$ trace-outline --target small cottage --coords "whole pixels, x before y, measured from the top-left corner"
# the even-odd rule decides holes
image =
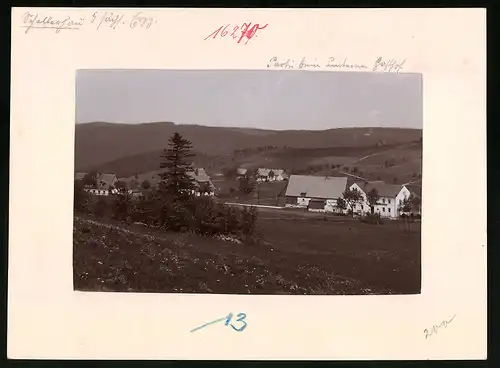
[[[281,181],[285,179],[285,175],[284,170],[280,169],[276,169],[258,168],[256,172],[256,180],[260,182]]]
[[[94,185],[85,183],[84,190],[89,193],[95,195],[102,195],[106,196],[112,194],[115,190],[115,185],[118,180],[115,174],[106,173],[104,174],[96,174],[95,181]],[[87,173],[75,173],[75,180],[83,180],[87,175]]]
[[[247,175],[248,171],[248,169],[246,168],[238,168],[236,171],[236,176],[239,177],[243,177]]]
[[[196,188],[193,194],[197,196],[214,196],[215,192],[215,187],[212,182],[210,178],[206,172],[203,168],[197,168],[187,174],[194,179]]]

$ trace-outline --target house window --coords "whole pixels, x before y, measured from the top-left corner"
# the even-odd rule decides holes
[[[389,198],[388,201],[389,205],[391,202],[391,200]]]
[[[383,206],[382,211],[385,212],[385,207],[384,208]]]
[[[384,199],[383,197],[382,201],[385,205],[386,202],[385,197]]]
[[[390,213],[391,212],[391,208],[388,208],[388,212]]]

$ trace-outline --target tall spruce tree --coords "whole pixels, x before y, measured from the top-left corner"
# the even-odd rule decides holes
[[[184,199],[188,198],[196,187],[193,176],[189,175],[193,172],[192,162],[191,158],[195,155],[191,154],[192,145],[190,141],[182,137],[179,133],[175,132],[169,139],[168,148],[164,150],[161,159],[160,168],[166,170],[160,174],[161,179],[161,183],[160,187],[163,194],[169,196],[173,196],[178,199]]]

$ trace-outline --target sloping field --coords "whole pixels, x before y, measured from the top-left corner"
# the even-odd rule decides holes
[[[397,224],[391,222],[381,226],[367,225],[346,217],[334,218],[281,210],[260,211],[259,230],[262,240],[255,244],[236,243],[232,241],[185,234],[169,233],[136,225],[125,225],[111,220],[99,221],[90,217],[75,217],[74,230],[74,287],[78,290],[156,292],[227,293],[246,294],[391,294],[420,292],[420,224],[414,224],[414,229],[403,229]]]

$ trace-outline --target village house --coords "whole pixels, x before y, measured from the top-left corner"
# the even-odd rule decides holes
[[[118,180],[115,174],[104,173],[106,174],[96,174],[96,181],[95,185],[85,185],[84,190],[89,193],[95,195],[100,195],[107,196],[111,194],[116,192],[115,185]],[[88,173],[75,173],[75,180],[83,180]]]
[[[286,179],[286,175],[283,169],[274,169],[258,168],[256,172],[256,180],[260,182],[278,181],[282,181]]]
[[[215,187],[212,182],[210,178],[206,172],[203,168],[197,168],[187,174],[193,178],[195,182],[196,188],[193,193],[197,196],[203,195],[206,196],[214,196],[215,192]]]
[[[353,210],[354,214],[363,215],[371,213],[371,207],[367,199],[368,193],[374,189],[377,191],[379,198],[378,202],[373,208],[374,213],[386,218],[397,218],[399,215],[399,206],[405,198],[409,198],[410,192],[404,185],[391,184],[387,184],[383,182],[356,182],[351,185],[349,189],[356,189],[360,191],[362,196],[362,200],[354,206]]]
[[[341,177],[317,176],[297,175],[291,175],[289,179],[285,194],[286,202],[285,207],[293,207],[306,208],[311,211],[320,212],[335,212],[339,211],[336,206],[337,199],[342,197],[347,187],[347,177]]]
[[[239,177],[243,177],[247,175],[248,171],[248,169],[246,168],[238,168],[236,171],[236,176]]]
[[[256,181],[261,182],[266,182],[270,181],[270,179],[269,175],[271,170],[269,169],[262,168],[258,168],[255,173],[255,177]]]
[[[421,205],[422,193],[422,189],[421,185],[409,184],[404,186],[409,190],[413,197],[415,197],[420,201],[419,205],[415,206],[412,207],[412,213],[417,215],[421,215]]]
[[[275,181],[280,181],[287,180],[288,178],[288,176],[283,169],[272,169],[272,171],[274,178]]]

